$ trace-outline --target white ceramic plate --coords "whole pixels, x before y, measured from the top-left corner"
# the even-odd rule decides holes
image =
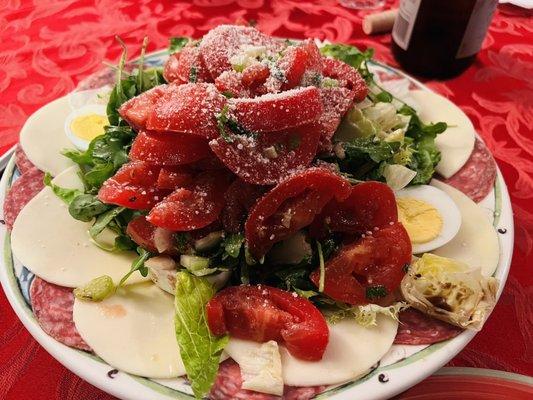
[[[29,302],[28,288],[34,275],[13,258],[10,245],[10,237],[4,225],[0,229],[0,240],[4,245],[4,257],[0,267],[0,280],[7,297],[18,316],[33,337],[55,358],[67,368],[88,382],[117,397],[126,400],[142,400],[193,399],[192,393],[186,381],[182,378],[167,380],[152,380],[120,372],[116,374],[107,375],[113,368],[95,356],[82,351],[76,350],[59,343],[43,332],[34,317]],[[429,346],[394,345],[373,370],[361,379],[330,388],[315,398],[321,399],[344,400],[387,399],[414,385],[439,369],[465,347],[474,336],[476,332],[466,331],[453,339]],[[500,260],[494,276],[501,281],[498,298],[506,281],[512,257],[514,233],[511,204],[506,186],[499,169],[493,191],[480,204],[494,220],[494,226],[499,231],[500,249]],[[377,64],[372,64],[372,69],[376,72],[397,79],[407,80],[411,88],[430,90],[420,82],[392,68]],[[11,183],[18,176],[13,157],[7,166],[0,184],[0,204],[3,204],[5,194]],[[168,55],[164,50],[147,56],[147,63],[154,65],[160,65]],[[83,83],[89,89],[92,85],[90,80]],[[98,79],[92,79],[94,84],[101,83]]]

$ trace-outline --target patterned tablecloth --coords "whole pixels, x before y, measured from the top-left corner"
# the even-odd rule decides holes
[[[16,143],[19,130],[29,115],[43,105],[73,90],[81,79],[101,68],[104,61],[116,62],[121,49],[113,36],[119,35],[134,52],[139,50],[144,35],[150,38],[149,51],[165,47],[169,36],[200,36],[214,26],[239,20],[255,21],[259,29],[271,35],[296,38],[311,37],[375,48],[377,59],[396,66],[390,51],[390,35],[368,37],[362,33],[361,22],[364,13],[343,8],[334,0],[307,2],[295,0],[200,0],[190,1],[112,0],[55,1],[45,0],[0,0],[0,156]],[[477,61],[459,77],[445,81],[427,81],[430,87],[451,99],[467,113],[493,153],[508,185],[512,200],[516,227],[515,248],[511,272],[501,299],[483,330],[450,364],[456,366],[488,368],[533,375],[533,270],[531,264],[533,253],[533,12],[507,5],[499,7]],[[69,372],[43,350],[23,327],[0,290],[0,399],[108,399],[112,398]]]

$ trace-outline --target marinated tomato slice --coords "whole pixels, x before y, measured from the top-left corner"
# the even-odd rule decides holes
[[[209,31],[203,38],[199,46],[200,52],[210,73],[212,78],[215,79],[225,71],[232,71],[232,62],[241,55],[245,55],[247,50],[251,48],[276,51],[282,48],[282,41],[270,37],[251,27],[228,25],[221,25]]]
[[[207,304],[206,311],[209,328],[214,335],[222,335],[226,333],[233,337],[261,342],[273,340],[284,344],[289,352],[296,358],[311,361],[319,361],[322,357],[329,341],[329,329],[323,316],[320,312],[310,301],[295,294],[279,289],[262,285],[252,286],[251,285],[229,287],[219,292]]]
[[[383,183],[374,181],[368,181],[352,186],[350,195],[340,203],[334,199],[329,202],[313,222],[310,231],[313,236],[321,238],[325,236],[330,232],[340,232],[354,234],[372,231],[376,228],[380,228],[385,227],[398,220],[397,207],[395,197],[391,188],[387,185]]]
[[[266,189],[264,186],[252,185],[238,178],[229,186],[229,188],[224,195],[225,203],[221,216],[222,224],[226,232],[234,233],[238,233],[242,231],[248,212],[257,201],[264,193]]]
[[[147,220],[154,225],[174,231],[189,231],[205,227],[217,220],[224,205],[224,199],[223,195],[227,188],[230,182],[230,175],[222,171],[210,171],[201,173],[195,177],[194,182],[188,186],[179,188],[173,192],[153,208],[148,215]]]
[[[335,300],[354,305],[378,301],[388,295],[398,287],[405,273],[405,266],[411,262],[411,243],[408,235],[402,224],[398,222],[372,232],[349,244],[344,244],[332,258],[325,263],[324,293]],[[320,278],[320,270],[316,269],[310,276],[313,283],[318,286]]]
[[[146,126],[146,122],[152,111],[155,104],[168,89],[168,85],[160,85],[149,90],[127,101],[120,107],[118,111],[122,118],[131,126],[136,129],[142,129]]]
[[[259,185],[270,185],[275,184],[288,174],[310,164],[316,153],[321,133],[318,124],[309,124],[279,132],[259,133],[255,137],[244,135],[229,133],[229,138],[221,137],[209,143],[210,147],[216,155],[229,169],[246,182]]]
[[[167,89],[154,104],[151,112],[146,121],[146,129],[156,131],[168,131],[193,134],[210,139],[217,137],[219,133],[217,127],[216,115],[220,112],[226,103],[226,99],[223,95],[219,93],[215,85],[207,83],[191,83],[180,85],[169,85]]]
[[[184,187],[190,185],[193,181],[193,173],[188,167],[164,167],[160,170],[156,184],[158,189],[163,189],[174,190],[179,187]]]
[[[98,197],[102,202],[126,207],[132,209],[139,209],[143,210],[152,208],[157,203],[163,199],[171,191],[158,189],[156,185],[161,167],[152,165],[141,161],[132,161],[122,166],[115,175],[104,182],[98,193]]]
[[[130,159],[136,161],[142,161],[154,164],[171,166],[176,165],[188,164],[203,159],[211,154],[209,146],[205,139],[192,134],[182,133],[161,133],[140,131],[133,142],[129,155]]]
[[[357,70],[344,62],[333,58],[329,58],[323,57],[323,76],[336,79],[340,82],[341,86],[345,87],[351,90],[355,101],[358,102],[364,100],[368,93],[368,88],[366,83]]]
[[[307,87],[290,90],[275,94],[269,94],[249,99],[232,99],[228,102],[231,111],[231,115],[239,125],[251,132],[274,132],[300,126],[318,120],[322,112],[322,104],[319,90],[315,87]]]
[[[152,253],[156,254],[159,253],[172,255],[177,253],[175,246],[175,239],[172,231],[163,228],[157,227],[148,222],[145,216],[138,216],[128,223],[126,232],[135,243]]]
[[[187,45],[179,52],[171,55],[165,64],[163,72],[163,75],[167,82],[173,82],[177,84],[182,84],[192,82],[212,82],[211,76],[204,63],[199,50],[198,46],[192,45]]]
[[[246,240],[250,253],[258,259],[265,255],[274,243],[281,241],[300,229],[309,225],[327,202],[333,198],[342,201],[350,194],[350,184],[345,179],[325,168],[310,168],[302,172],[297,173],[284,180],[262,197],[255,205],[249,215],[245,225],[245,232]]]

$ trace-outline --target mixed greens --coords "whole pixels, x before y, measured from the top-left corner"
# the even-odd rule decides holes
[[[376,314],[384,313],[395,317],[404,305],[398,304],[385,308],[375,305],[349,307],[335,302],[322,294],[324,265],[341,243],[341,238],[333,235],[322,241],[311,240],[305,229],[288,239],[276,244],[266,258],[254,261],[247,250],[243,234],[228,234],[223,231],[213,232],[201,239],[193,240],[188,233],[175,233],[176,248],[182,269],[178,272],[175,296],[176,318],[176,334],[184,364],[195,395],[200,398],[207,393],[214,379],[222,350],[228,337],[214,337],[209,331],[205,317],[205,305],[216,291],[204,276],[231,271],[230,285],[261,283],[296,292],[327,311],[328,318],[333,322],[345,316],[351,316],[366,326],[376,324]],[[440,154],[435,144],[435,136],[446,129],[446,123],[427,125],[422,123],[414,110],[384,90],[376,83],[368,65],[374,52],[370,49],[363,52],[352,46],[327,44],[320,49],[323,54],[342,60],[358,70],[371,89],[367,98],[353,107],[344,118],[333,139],[333,151],[320,155],[316,161],[335,164],[341,173],[354,180],[378,180],[390,182],[400,182],[398,186],[428,183],[440,158]],[[63,153],[80,167],[84,190],[61,188],[53,184],[48,174],[44,182],[66,203],[73,218],[85,222],[94,221],[88,233],[95,243],[106,251],[134,250],[139,254],[129,273],[123,277],[118,286],[122,285],[130,275],[138,271],[145,277],[149,272],[144,262],[153,255],[135,244],[126,233],[127,223],[143,212],[102,203],[96,196],[104,181],[113,176],[120,167],[128,161],[128,153],[136,133],[119,115],[118,108],[128,100],[164,82],[161,68],[145,68],[144,63],[145,40],[143,44],[140,61],[131,71],[127,72],[125,47],[117,69],[117,81],[110,94],[107,109],[109,125],[105,127],[105,134],[94,139],[86,151],[67,150]],[[78,298],[99,301],[118,290],[108,276],[97,278],[82,288],[76,289],[75,294]],[[116,233],[115,244],[110,247],[99,242],[98,237],[107,228]],[[172,38],[170,49],[171,53],[179,50],[189,42],[188,38]],[[322,276],[318,289],[310,280],[309,275],[317,266],[321,266]],[[384,297],[383,288],[373,287],[368,297]],[[223,111],[219,119],[225,127],[232,122]],[[258,263],[269,268],[253,268]],[[195,80],[192,72],[191,81]]]

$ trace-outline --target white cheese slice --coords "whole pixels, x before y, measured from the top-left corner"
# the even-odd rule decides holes
[[[93,349],[96,354],[113,367],[125,372],[152,378],[172,378],[186,374],[181,358],[174,330],[174,313],[173,296],[164,292],[150,282],[146,282],[133,285],[128,285],[119,289],[115,295],[100,302],[85,301],[76,299],[73,310],[73,317],[76,327],[84,341]]]
[[[282,374],[282,370],[281,359],[278,344],[274,341],[263,343],[258,347],[254,347],[251,351],[243,356],[239,364],[243,381],[242,388],[244,389],[281,396],[283,394],[284,384]]]
[[[11,245],[15,257],[32,272],[46,281],[59,285],[69,287],[82,286],[100,275],[109,275],[116,284],[130,269],[132,261],[137,257],[135,252],[108,252],[101,249],[91,242],[87,231],[92,223],[77,221],[69,214],[67,205],[46,186],[23,208],[15,221],[11,235]],[[62,187],[82,189],[82,185],[77,174],[77,167],[71,167],[56,177],[53,182]],[[107,229],[98,238],[112,245],[115,235]],[[128,281],[129,283],[148,279],[135,272]]]
[[[65,157],[60,154],[61,150],[74,147],[65,134],[64,125],[66,119],[71,110],[68,96],[65,96],[51,102],[41,108],[31,115],[24,125],[20,133],[20,143],[22,148],[31,162],[38,168],[55,176],[61,172],[74,164],[71,160]]]
[[[338,384],[354,379],[363,375],[385,355],[391,347],[397,331],[398,323],[394,319],[384,315],[377,315],[377,325],[365,328],[353,320],[346,319],[335,324],[329,324],[330,332],[329,342],[322,360],[314,362],[301,360],[292,356],[283,345],[280,346],[283,380],[285,385],[304,386]],[[261,348],[261,343],[232,338],[224,350],[240,365],[246,361],[249,354]]]
[[[419,106],[417,110],[422,121],[426,123],[434,122],[446,122],[449,126],[446,131],[438,135],[436,139],[436,145],[441,153],[441,160],[437,166],[436,171],[447,179],[452,176],[461,169],[469,158],[473,150],[475,142],[475,130],[470,120],[462,110],[446,98],[433,92],[425,90],[415,90],[410,92],[410,95]]]
[[[499,243],[497,234],[485,210],[460,191],[451,186],[437,180],[433,179],[430,184],[442,190],[450,196],[459,208],[462,218],[462,223],[458,233],[450,242],[431,252],[437,255],[461,261],[473,268],[481,268],[482,275],[491,276],[496,269],[499,261]]]

